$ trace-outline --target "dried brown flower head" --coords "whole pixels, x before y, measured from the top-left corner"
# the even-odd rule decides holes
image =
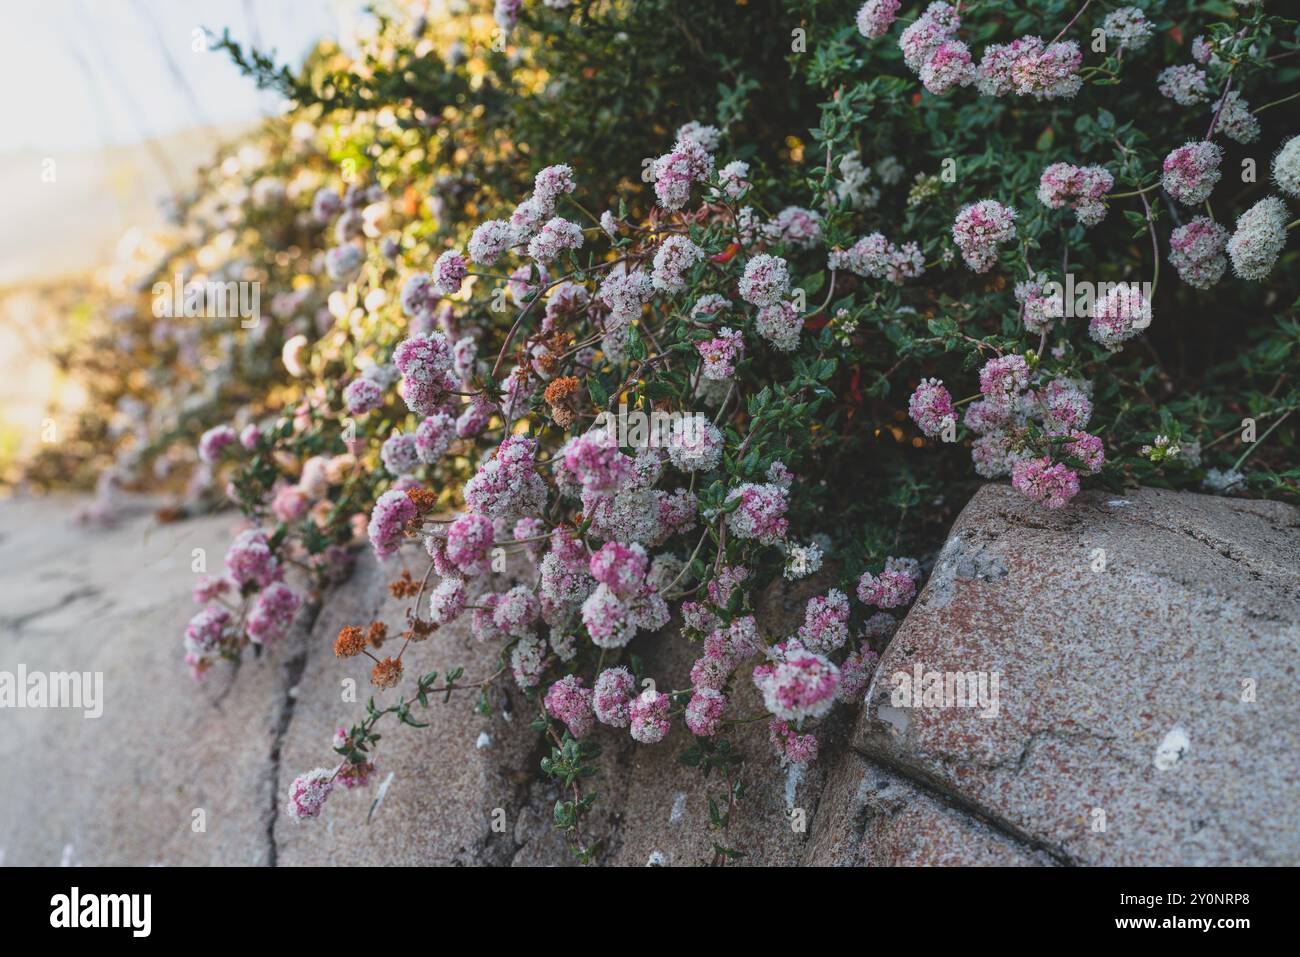
[[[334,644],[334,651],[337,657],[350,657],[360,654],[366,647],[367,639],[361,629],[355,626],[347,626],[341,629]]]
[[[403,670],[400,659],[385,658],[376,664],[372,670],[371,677],[372,684],[382,689],[392,688],[398,684],[401,679]]]
[[[404,570],[396,581],[390,583],[388,587],[392,596],[396,598],[403,598],[412,597],[418,594],[420,589],[419,583],[414,581],[409,571]]]
[[[575,376],[563,376],[552,381],[545,390],[543,396],[549,407],[552,418],[560,428],[567,428],[577,419],[578,403],[580,399],[580,381]]]

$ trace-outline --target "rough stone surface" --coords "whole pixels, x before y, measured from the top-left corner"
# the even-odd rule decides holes
[[[963,512],[924,592],[887,651],[861,715],[838,708],[820,730],[822,756],[802,775],[778,767],[763,719],[734,730],[749,787],[726,835],[708,827],[709,800],[725,805],[726,780],[679,763],[690,738],[679,726],[656,746],[635,745],[623,730],[597,729],[601,771],[584,785],[598,797],[583,838],[602,841],[597,863],[692,865],[712,861],[716,843],[748,851],[738,863],[866,866],[1245,863],[1298,863],[1295,809],[1300,798],[1293,656],[1300,643],[1300,521],[1287,506],[1146,490],[1122,498],[1088,493],[1061,514],[1033,509],[1004,487],[988,486]],[[267,654],[193,685],[180,662],[180,632],[191,613],[192,549],[201,548],[215,569],[239,523],[231,514],[161,525],[141,508],[110,529],[73,525],[68,500],[0,502],[0,669],[104,671],[105,713],[92,721],[70,711],[0,710],[0,863],[568,865],[574,857],[550,822],[558,790],[537,769],[548,748],[529,725],[539,706],[505,679],[492,686],[488,716],[475,712],[468,692],[415,713],[429,727],[410,728],[384,717],[375,785],[354,791],[335,790],[319,820],[297,825],[282,810],[292,776],[335,759],[330,736],[364,715],[369,661],[335,659],[331,642],[341,626],[379,619],[400,632],[403,603],[385,589],[403,568],[400,558],[381,567],[363,552],[353,579],[302,613],[295,633]],[[985,720],[969,709],[901,709],[890,703],[890,675],[920,663],[929,669],[1000,672],[998,717]],[[476,642],[459,622],[406,651],[407,674],[463,666],[467,680],[488,676],[500,667],[497,648]],[[684,689],[696,649],[670,632],[639,637],[631,647],[661,688]],[[771,591],[759,602],[760,627],[782,637],[797,628],[807,598],[827,585],[817,580]],[[733,714],[757,717],[762,711],[755,689],[741,681]],[[1254,680],[1255,701],[1241,701],[1244,679]],[[203,809],[207,831],[192,830],[195,809]],[[345,679],[355,680],[357,701],[345,700]]]
[[[982,814],[1003,834],[1062,863],[1115,865],[1300,864],[1300,728],[1295,721],[1296,657],[1300,636],[1300,513],[1284,504],[1145,490],[1122,496],[1088,492],[1057,514],[1036,509],[1005,486],[986,486],[963,511],[935,565],[932,577],[884,656],[868,694],[853,745],[860,754]],[[895,673],[924,671],[998,673],[1000,702],[995,718],[969,707],[895,707]]]
[[[180,659],[181,630],[195,609],[188,593],[194,581],[192,549],[203,549],[209,563],[219,564],[235,527],[230,514],[162,526],[143,513],[105,531],[71,524],[72,503],[66,500],[0,501],[0,671],[103,671],[103,714],[89,719],[77,710],[0,709],[0,861],[8,865],[109,864],[266,864],[270,858],[268,827],[272,805],[271,752],[285,694],[277,669],[263,661],[197,686],[188,679]],[[202,809],[206,831],[194,831],[194,810]]]
[[[1054,864],[1049,856],[1006,835],[913,782],[849,751],[835,766],[826,787],[812,838],[802,863],[815,866],[1041,866]]]

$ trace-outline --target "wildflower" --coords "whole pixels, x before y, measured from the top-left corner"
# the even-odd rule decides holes
[[[969,49],[962,41],[950,38],[942,41],[932,48],[921,65],[919,76],[926,89],[936,95],[942,95],[956,86],[967,86],[975,80],[976,72]]]
[[[1229,138],[1244,144],[1254,142],[1260,136],[1260,122],[1251,110],[1248,103],[1234,90],[1227,93],[1222,102],[1221,111],[1217,102],[1211,102],[1210,107],[1211,112],[1219,110],[1217,129]]]
[[[869,38],[879,38],[887,32],[894,22],[901,4],[901,0],[866,0],[856,15],[857,27],[862,36]]]
[[[192,617],[186,628],[184,643],[186,650],[198,656],[207,656],[213,654],[225,640],[231,616],[224,608],[211,606],[203,609]]]
[[[465,485],[464,496],[467,508],[493,518],[512,513],[532,514],[540,510],[546,499],[546,487],[535,469],[536,440],[523,435],[512,435],[502,442],[488,460],[480,464],[478,471]]]
[[[200,438],[198,445],[198,451],[199,457],[205,464],[214,465],[219,461],[221,455],[225,448],[236,443],[238,436],[234,429],[228,425],[219,425],[205,431]]]
[[[1180,202],[1190,206],[1198,205],[1206,200],[1221,177],[1219,168],[1223,155],[1222,147],[1207,141],[1188,143],[1170,152],[1163,161],[1162,185],[1167,192]]]
[[[908,573],[887,566],[878,576],[867,572],[860,577],[857,587],[857,596],[862,603],[884,609],[897,607],[907,604],[916,596],[916,580]]]
[[[404,536],[406,525],[417,516],[417,509],[404,491],[390,490],[379,497],[372,511],[368,527],[368,535],[377,558],[383,559],[394,553],[400,544]]]
[[[800,334],[803,328],[804,321],[792,301],[782,301],[760,309],[755,321],[755,327],[760,335],[779,351],[790,352],[798,348]]]
[[[951,396],[940,380],[931,378],[921,380],[909,400],[909,415],[926,436],[937,437],[955,423],[955,414]]]
[[[818,753],[818,742],[813,734],[797,734],[787,721],[776,718],[769,723],[769,739],[777,755],[790,764],[801,765],[814,761]]]
[[[400,659],[394,659],[390,657],[386,657],[376,663],[371,673],[371,683],[381,689],[388,689],[396,686],[401,680],[403,669]]]
[[[445,336],[438,332],[412,335],[398,344],[393,354],[393,361],[402,377],[400,391],[409,408],[418,415],[426,416],[442,410],[438,407],[445,401],[447,392],[454,390],[455,384],[450,375],[452,360],[450,349]]]
[[[192,599],[199,604],[206,604],[218,596],[227,593],[233,585],[229,578],[203,575],[198,580],[192,590]]]
[[[785,537],[789,520],[784,516],[788,506],[788,489],[774,484],[746,483],[729,491],[726,501],[740,500],[740,505],[727,514],[727,527],[736,538],[757,540],[765,544],[774,545]]]
[[[996,261],[998,244],[1013,240],[1016,236],[1016,210],[991,199],[967,205],[959,213],[952,228],[952,237],[961,252],[966,265],[975,272],[986,272]]]
[[[548,713],[564,723],[574,738],[583,738],[594,728],[596,719],[593,710],[593,690],[582,687],[582,678],[572,674],[564,677],[552,684],[545,695],[544,704]]]
[[[668,716],[670,701],[666,694],[648,688],[632,701],[629,712],[631,737],[642,744],[653,744],[663,740],[670,728]]]
[[[553,207],[560,194],[570,194],[574,192],[576,184],[572,168],[566,164],[556,164],[545,168],[537,173],[534,182],[534,197],[549,207]]]
[[[631,617],[631,610],[621,597],[608,585],[601,583],[584,601],[581,608],[581,617],[594,644],[602,648],[617,648],[625,645],[635,636],[636,626]]]
[[[1101,166],[1078,167],[1065,163],[1056,163],[1047,167],[1041,176],[1038,194],[1040,201],[1050,208],[1061,208],[1067,206],[1074,210],[1078,221],[1085,226],[1096,225],[1105,217],[1106,208],[1102,199],[1114,186],[1113,176]]]
[[[449,561],[467,575],[481,575],[488,570],[488,553],[494,543],[493,525],[491,519],[481,514],[467,513],[460,516],[447,526],[446,554]]]
[[[1287,207],[1281,199],[1271,195],[1258,202],[1238,218],[1235,230],[1226,247],[1235,272],[1241,279],[1258,280],[1266,278],[1271,272],[1286,242]]]
[[[287,812],[292,820],[299,821],[318,817],[323,806],[333,788],[334,773],[328,768],[318,768],[295,777],[290,787]]]
[[[528,243],[528,255],[540,263],[550,263],[564,250],[578,250],[583,244],[584,239],[581,227],[574,223],[559,217],[555,217],[546,222],[539,232]]]
[[[265,644],[282,637],[286,634],[301,603],[301,598],[285,584],[276,582],[270,585],[260,593],[246,621],[246,627],[250,640],[259,644]]]
[[[1170,250],[1169,259],[1184,282],[1195,288],[1210,288],[1221,279],[1227,267],[1225,252],[1229,234],[1224,226],[1204,216],[1199,216],[1174,230],[1169,239]]]
[[[961,22],[954,8],[944,2],[934,2],[929,5],[925,12],[903,31],[900,37],[900,45],[906,65],[914,72],[919,72],[935,48],[955,33]]]
[[[468,266],[461,252],[457,249],[444,251],[436,261],[432,272],[433,288],[443,296],[451,296],[456,294],[460,289],[468,271]]]
[[[343,398],[351,415],[361,415],[378,407],[382,404],[383,394],[379,386],[369,379],[363,377],[354,380],[344,389]]]
[[[760,254],[753,257],[747,264],[739,286],[741,296],[746,301],[758,307],[770,306],[776,303],[787,293],[789,286],[788,266],[785,260],[769,254]]]
[[[1193,63],[1167,67],[1157,77],[1158,91],[1164,96],[1183,106],[1191,106],[1207,101],[1210,97],[1206,74]]]
[[[1050,428],[1066,430],[1086,427],[1092,415],[1092,405],[1089,396],[1091,383],[1062,377],[1051,380],[1038,396],[1043,407],[1044,423]]]
[[[575,376],[563,376],[552,381],[544,391],[543,398],[550,410],[551,417],[560,428],[566,429],[577,420],[579,403],[581,394],[580,382]]]
[[[521,639],[515,646],[511,653],[511,664],[513,677],[520,688],[526,690],[536,686],[540,682],[541,676],[545,669],[546,645],[536,636],[530,635]]]
[[[655,288],[671,293],[679,292],[686,287],[685,273],[696,263],[704,259],[704,251],[687,237],[675,234],[666,238],[657,251],[654,258],[654,267],[651,278]]]
[[[540,604],[530,588],[524,585],[518,585],[501,595],[493,610],[493,621],[496,627],[507,636],[521,637],[529,632],[530,628],[540,615]]]
[[[833,704],[839,680],[839,669],[825,657],[806,649],[796,641],[791,641],[773,648],[773,661],[755,667],[752,679],[763,697],[765,706],[770,713],[789,721],[796,721],[825,714]]]
[[[693,690],[693,694],[685,709],[684,721],[691,733],[698,737],[710,737],[716,734],[720,728],[723,714],[728,700],[720,691],[705,687],[698,687]]]
[[[726,164],[719,172],[719,181],[722,192],[732,201],[740,199],[753,185],[747,180],[751,169],[748,163],[736,160]]]
[[[1274,158],[1272,168],[1274,180],[1280,190],[1294,197],[1300,197],[1300,136],[1294,136],[1288,140]]]
[[[744,356],[744,345],[742,333],[723,326],[714,339],[696,342],[696,348],[702,359],[701,374],[708,379],[723,381],[729,380],[735,373],[736,366]]]
[[[589,572],[593,579],[608,586],[619,596],[631,595],[641,588],[647,572],[648,560],[646,550],[638,544],[626,545],[616,542],[608,542],[591,556],[589,563]]]
[[[791,581],[802,579],[818,571],[822,567],[823,555],[821,547],[815,543],[804,545],[793,543],[787,546],[786,559],[783,570],[783,577]]]
[[[261,529],[249,529],[240,533],[229,547],[225,557],[225,564],[230,577],[242,590],[250,587],[265,588],[282,577],[283,572],[272,552],[266,535]]]
[[[672,151],[659,157],[653,164],[655,192],[661,207],[668,210],[676,210],[682,208],[689,198],[691,184],[696,181],[702,181],[712,173],[714,162],[708,151],[695,138],[679,136]]]
[[[821,237],[821,226],[820,217],[816,212],[797,206],[783,208],[763,229],[764,235],[770,242],[786,244],[804,250],[813,248]]]
[[[428,464],[436,464],[446,452],[455,436],[455,421],[448,413],[440,412],[425,418],[417,428],[413,436],[413,447],[419,461]]]
[[[596,298],[610,308],[610,321],[617,326],[623,326],[640,315],[643,305],[651,299],[654,293],[654,282],[643,270],[637,269],[627,273],[611,271],[603,281],[597,293]]]
[[[837,699],[848,704],[860,704],[863,698],[880,657],[864,640],[858,648],[847,656],[840,666],[840,681],[837,691]]]
[[[593,705],[595,716],[601,723],[615,727],[627,727],[631,717],[631,701],[635,687],[635,679],[625,667],[615,667],[603,670],[595,681],[593,691]]]
[[[1099,437],[1076,429],[1064,434],[1069,436],[1070,440],[1061,444],[1060,449],[1063,454],[1079,462],[1079,473],[1084,476],[1093,475],[1100,471],[1105,459],[1104,444]]]
[[[1053,464],[1048,456],[1018,460],[1012,468],[1012,485],[1018,492],[1050,509],[1062,508],[1079,492],[1079,478],[1074,470],[1063,464]]]
[[[992,358],[986,362],[979,374],[980,390],[988,403],[1005,406],[1011,405],[1028,386],[1029,373],[1026,361],[1023,356],[1013,354]]]
[[[513,231],[509,223],[502,220],[491,220],[483,223],[475,229],[468,244],[468,251],[475,262],[484,265],[494,265],[514,244]]]
[[[380,454],[384,465],[388,472],[396,477],[410,474],[420,466],[421,460],[417,446],[417,439],[414,433],[395,432],[386,439],[381,447]]]
[[[1151,304],[1143,292],[1135,286],[1120,284],[1110,289],[1095,302],[1089,326],[1089,336],[1112,352],[1118,351],[1123,342],[1139,334],[1149,326],[1152,320]]]
[[[340,631],[334,643],[334,652],[337,657],[353,657],[362,653],[366,647],[367,643],[365,635],[360,628],[353,626],[345,626]]]
[[[1130,49],[1137,50],[1145,46],[1154,34],[1154,26],[1145,16],[1142,10],[1136,7],[1128,6],[1114,10],[1105,17],[1101,25],[1106,37],[1116,42],[1117,48],[1121,51]]]
[[[1154,464],[1160,464],[1166,460],[1176,458],[1180,453],[1182,448],[1176,443],[1171,441],[1167,435],[1156,435],[1153,445],[1143,445],[1138,453]]]
[[[798,638],[806,648],[817,652],[828,653],[844,644],[848,637],[849,604],[847,596],[838,589],[830,589],[825,596],[815,596],[807,603],[804,622],[798,630]]]

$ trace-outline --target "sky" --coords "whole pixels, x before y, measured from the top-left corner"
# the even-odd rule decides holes
[[[234,39],[278,52],[277,60],[296,66],[319,37],[347,35],[365,18],[361,0],[46,0],[9,8],[0,37],[0,84],[4,102],[0,154],[31,150],[49,154],[131,143],[199,126],[244,123],[280,110],[276,95],[260,92],[221,53],[204,50],[196,32],[205,27],[218,34],[228,26]]]

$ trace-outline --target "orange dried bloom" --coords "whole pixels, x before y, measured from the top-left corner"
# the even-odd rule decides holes
[[[401,679],[403,670],[400,659],[385,658],[376,664],[372,670],[371,677],[372,684],[381,689],[391,688],[397,685]]]
[[[337,657],[350,657],[360,654],[366,646],[367,640],[361,629],[355,626],[347,626],[341,629],[334,644],[334,651]]]
[[[388,588],[393,597],[400,598],[412,597],[419,593],[419,583],[414,581],[409,571],[404,570],[400,575],[399,579],[389,584]]]
[[[437,505],[438,494],[431,490],[420,487],[407,489],[407,496],[415,506],[419,514],[425,515]]]
[[[369,624],[366,639],[369,645],[377,649],[381,647],[388,635],[387,627],[385,623],[378,621],[374,621]]]
[[[553,380],[544,391],[543,397],[550,408],[551,416],[559,427],[567,428],[576,420],[578,403],[580,396],[578,378],[571,376],[565,376]]]

